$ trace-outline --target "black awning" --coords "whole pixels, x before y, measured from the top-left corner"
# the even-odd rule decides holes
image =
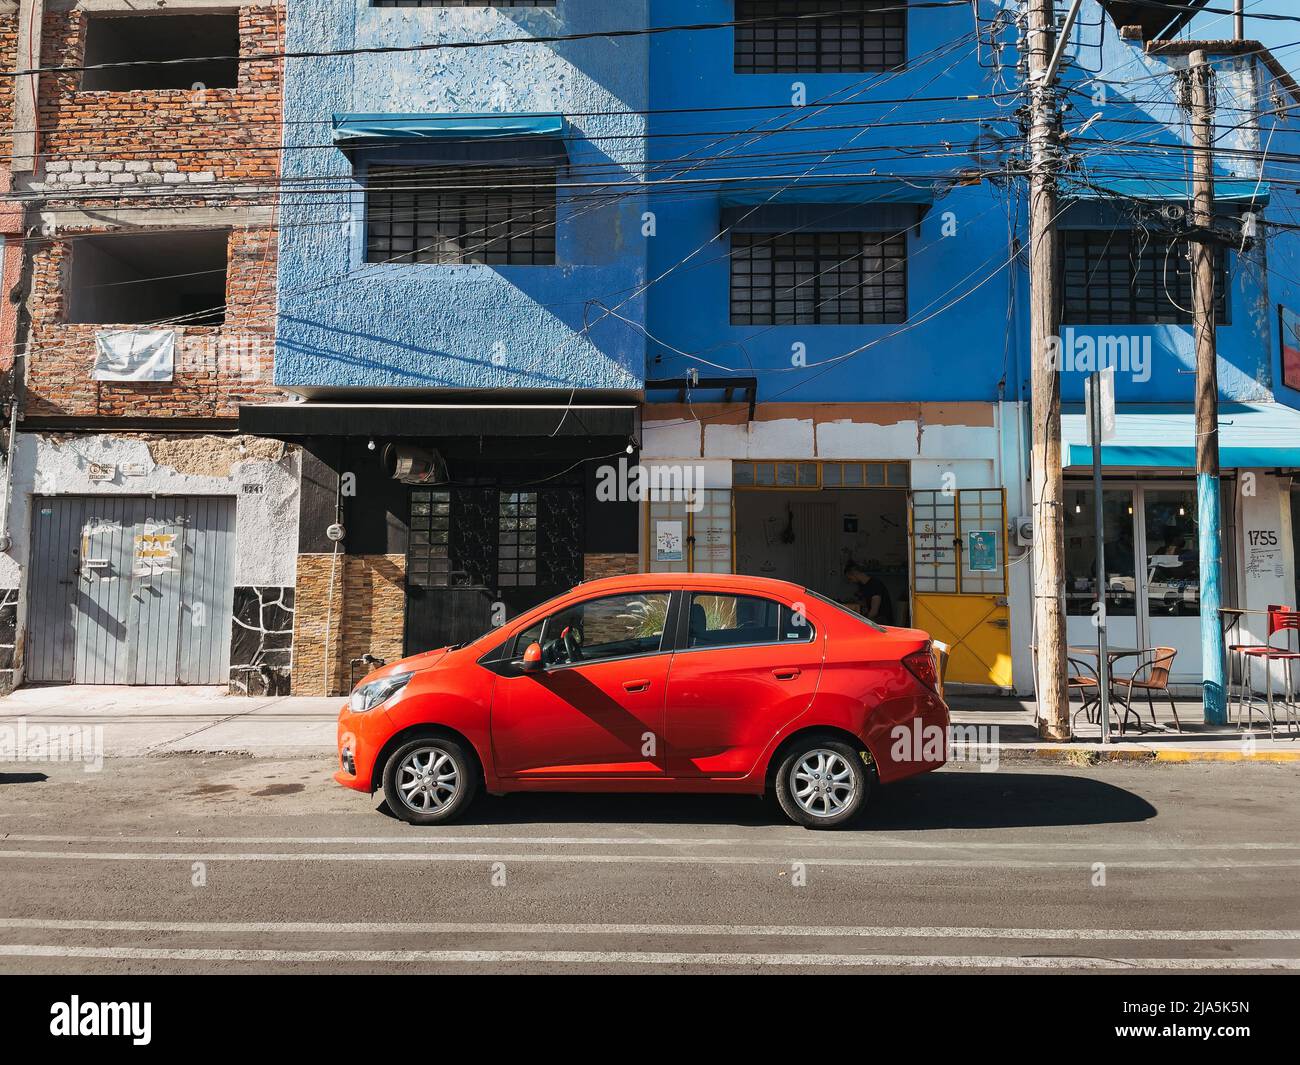
[[[597,405],[389,404],[364,404],[300,402],[240,406],[239,431],[244,434],[280,439],[326,436],[380,436],[386,438],[423,438],[469,436],[504,437],[534,437],[568,439],[605,437],[630,438],[636,434],[637,406],[629,404]]]

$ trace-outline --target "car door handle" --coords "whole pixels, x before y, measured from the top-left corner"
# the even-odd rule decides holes
[[[792,680],[798,678],[801,674],[801,670],[797,668],[789,668],[785,669],[778,669],[772,671],[773,676],[779,680]]]
[[[630,693],[636,693],[643,692],[649,689],[651,683],[650,680],[630,680],[623,683],[624,689]]]

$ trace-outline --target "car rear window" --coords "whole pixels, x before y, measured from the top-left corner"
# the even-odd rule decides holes
[[[833,607],[855,620],[860,622],[874,630],[883,633],[886,628],[846,606],[828,597],[809,588],[803,589],[813,598],[820,602]]]

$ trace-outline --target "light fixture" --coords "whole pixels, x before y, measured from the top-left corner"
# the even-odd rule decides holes
[[[367,445],[368,450],[373,451],[377,448],[374,440],[370,439]]]
[[[1178,514],[1181,516],[1185,516],[1186,512],[1185,507],[1180,505]]]

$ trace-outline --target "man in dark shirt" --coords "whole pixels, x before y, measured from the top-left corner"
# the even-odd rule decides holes
[[[845,577],[856,586],[856,594],[863,616],[879,624],[894,625],[892,599],[888,590],[884,584],[878,577],[869,574],[855,563],[849,563],[845,570]]]

